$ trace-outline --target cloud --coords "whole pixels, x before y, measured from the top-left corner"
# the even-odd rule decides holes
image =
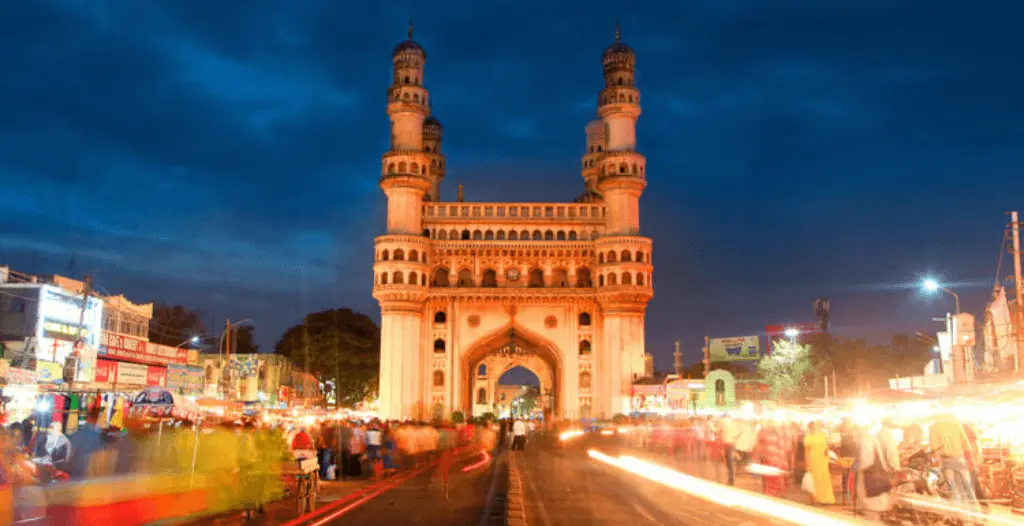
[[[809,317],[809,300],[836,287],[836,320],[870,334],[880,312],[890,314],[879,334],[926,324],[934,308],[898,296],[851,291],[849,284],[896,283],[924,268],[937,268],[964,282],[991,276],[1004,217],[1022,191],[1024,120],[1022,54],[1013,23],[1022,8],[1004,6],[999,15],[946,1],[920,6],[878,1],[835,3],[724,1],[704,3],[639,2],[625,12],[613,2],[485,4],[452,1],[424,9],[418,4],[258,1],[122,3],[43,0],[7,4],[0,19],[4,79],[0,84],[0,255],[15,263],[61,270],[72,257],[130,296],[189,302],[214,313],[260,318],[262,338],[270,339],[313,307],[353,305],[371,312],[372,239],[383,231],[385,200],[378,187],[380,155],[389,147],[385,103],[392,47],[404,37],[407,17],[416,18],[415,38],[427,49],[426,85],[444,127],[448,174],[442,195],[452,199],[459,181],[473,200],[570,200],[583,191],[578,162],[602,80],[600,55],[621,15],[623,39],[636,49],[644,109],[638,127],[638,149],[648,157],[649,188],[642,201],[642,231],[655,239],[655,297],[648,324],[649,347],[666,366],[673,339],[698,342],[706,330],[714,334]],[[968,309],[985,300],[983,291],[964,295]]]

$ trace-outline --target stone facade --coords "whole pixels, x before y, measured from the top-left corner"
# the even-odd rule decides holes
[[[396,47],[393,56],[394,72],[387,112],[392,122],[391,150],[383,155],[380,185],[388,198],[387,233],[375,239],[374,294],[382,309],[379,413],[385,418],[424,418],[462,411],[471,414],[490,411],[500,375],[521,365],[538,375],[547,413],[555,418],[606,417],[629,410],[632,381],[645,375],[644,311],[652,293],[651,239],[640,236],[639,199],[646,185],[645,157],[636,151],[635,126],[640,113],[639,92],[634,85],[635,53],[617,38],[603,53],[605,87],[598,93],[597,119],[585,125],[586,149],[581,163],[585,190],[574,202],[476,203],[436,201],[446,168],[441,148],[442,126],[431,114],[428,92],[423,83],[426,52],[410,38]]]

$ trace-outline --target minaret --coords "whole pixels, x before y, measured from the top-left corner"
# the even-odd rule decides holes
[[[605,232],[594,244],[598,255],[598,298],[603,316],[603,328],[600,347],[594,351],[598,381],[596,407],[598,412],[608,417],[629,411],[632,381],[645,373],[645,338],[644,315],[647,303],[652,296],[651,239],[639,236],[639,199],[646,185],[644,156],[636,152],[636,122],[640,114],[639,92],[634,85],[636,53],[622,41],[617,27],[614,42],[605,49],[602,57],[605,85],[599,94],[598,113],[604,126],[604,148],[598,164],[597,189],[605,204]]]
[[[421,235],[421,206],[424,196],[431,188],[431,181],[428,173],[431,157],[424,150],[424,121],[430,113],[428,92],[423,85],[423,77],[426,52],[412,38],[412,24],[408,30],[409,39],[397,45],[393,53],[393,82],[388,91],[387,112],[391,120],[391,149],[383,157],[381,186],[388,198],[387,230],[391,234]]]
[[[639,199],[646,185],[644,156],[636,152],[636,122],[641,112],[639,91],[635,88],[635,53],[629,46],[621,42],[619,28],[616,27],[615,41],[605,49],[602,60],[604,73],[605,87],[599,94],[598,113],[605,124],[606,150],[599,173],[598,189],[607,204],[607,216],[606,235],[635,235],[639,233]]]
[[[426,53],[412,38],[412,28],[410,24],[409,39],[397,45],[393,54],[394,76],[388,95],[387,112],[391,120],[391,149],[383,155],[380,186],[388,198],[386,235],[376,237],[373,294],[381,305],[381,328],[379,412],[383,419],[424,418],[428,384],[424,376],[427,350],[421,332],[428,286],[430,240],[422,231],[422,202],[435,183],[430,169],[435,141],[439,149],[440,128],[424,122],[430,113],[428,92],[423,86],[423,73]]]
[[[575,202],[600,202],[602,199],[597,189],[599,172],[604,153],[604,149],[606,141],[604,121],[596,119],[589,122],[585,127],[586,139],[586,151],[582,158],[581,174],[585,183],[585,191],[577,198]]]
[[[428,116],[423,123],[423,143],[424,151],[429,155],[430,159],[428,174],[430,176],[431,188],[426,197],[427,201],[440,201],[440,185],[445,175],[445,159],[441,149],[443,130],[441,123],[434,116]]]

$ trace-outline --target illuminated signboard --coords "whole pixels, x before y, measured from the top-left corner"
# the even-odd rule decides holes
[[[37,345],[36,352],[37,359],[60,364],[64,363],[67,357],[74,353],[78,355],[78,368],[75,381],[84,382],[92,382],[95,376],[96,352],[102,327],[102,314],[103,304],[101,299],[91,296],[86,303],[83,296],[69,293],[58,287],[47,285],[40,286],[39,311],[36,332]]]

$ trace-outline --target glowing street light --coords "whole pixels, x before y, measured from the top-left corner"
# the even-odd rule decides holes
[[[199,343],[200,341],[200,337],[198,336],[194,336],[189,339],[177,345],[175,348],[180,348],[183,346],[187,344],[194,345]]]
[[[794,327],[790,327],[790,328],[785,329],[784,334],[788,337],[792,339],[797,337],[799,335],[800,331]]]
[[[960,307],[959,298],[957,294],[951,290],[941,285],[936,279],[928,277],[922,281],[921,285],[924,290],[929,293],[940,291],[948,293],[954,297],[956,313],[960,315]]]

